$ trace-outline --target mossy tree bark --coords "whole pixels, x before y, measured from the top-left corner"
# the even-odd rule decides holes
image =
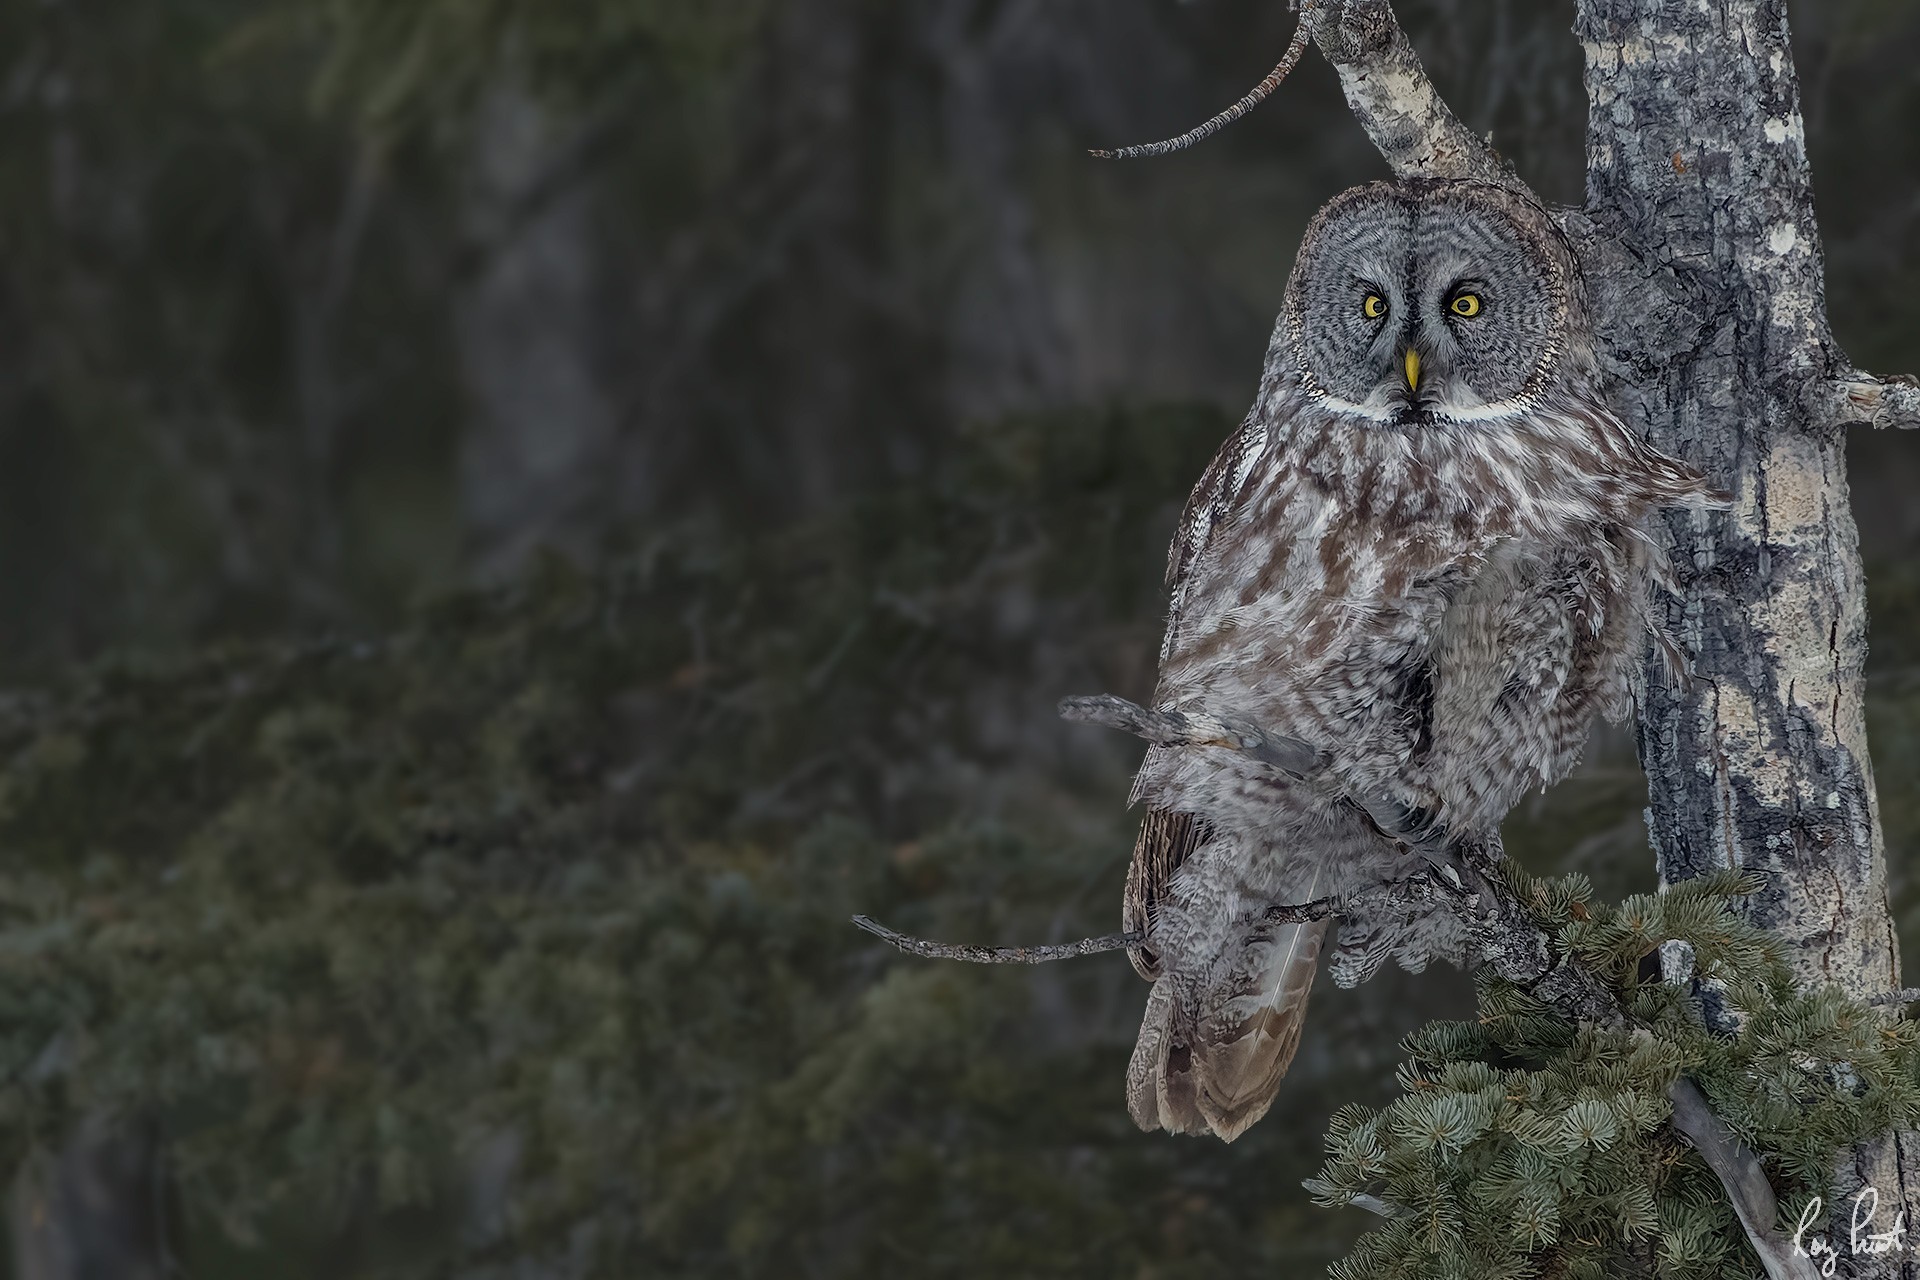
[[[1848,424],[1915,425],[1915,389],[1853,371],[1833,342],[1825,311],[1822,260],[1785,6],[1782,0],[1579,0],[1576,31],[1584,46],[1589,107],[1587,204],[1560,217],[1583,259],[1620,408],[1664,449],[1698,464],[1736,499],[1730,513],[1670,515],[1681,594],[1675,621],[1693,655],[1694,679],[1676,685],[1652,662],[1639,740],[1652,795],[1648,819],[1663,884],[1726,866],[1764,868],[1770,887],[1747,904],[1752,918],[1787,942],[1800,977],[1867,999],[1898,987],[1899,969],[1864,721],[1865,587],[1845,475],[1843,433]],[[1305,16],[1364,127],[1398,174],[1497,177],[1505,166],[1455,119],[1433,89],[1384,0],[1306,4]],[[1909,1133],[1860,1149],[1841,1191],[1874,1186],[1882,1199],[1876,1231],[1920,1207],[1920,1143]],[[1842,1258],[1858,1274],[1915,1275],[1910,1253]]]

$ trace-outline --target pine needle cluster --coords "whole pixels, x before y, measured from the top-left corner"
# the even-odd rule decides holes
[[[1920,1116],[1920,1042],[1914,1024],[1872,1009],[1833,988],[1798,990],[1776,939],[1730,910],[1730,900],[1756,888],[1738,872],[1716,874],[1609,906],[1597,903],[1583,875],[1544,880],[1510,868],[1509,881],[1565,954],[1601,977],[1626,1015],[1617,1026],[1580,1025],[1515,985],[1488,975],[1479,982],[1476,1020],[1432,1022],[1402,1041],[1401,1096],[1380,1110],[1350,1105],[1331,1118],[1322,1173],[1307,1184],[1322,1205],[1367,1204],[1388,1216],[1328,1273],[1336,1280],[1454,1277],[1494,1280],[1545,1275],[1587,1280],[1626,1276],[1719,1280],[1756,1275],[1760,1269],[1715,1175],[1672,1128],[1668,1090],[1683,1073],[1702,1089],[1717,1115],[1756,1153],[1778,1195],[1787,1232],[1814,1194],[1831,1201],[1829,1179],[1842,1149]]]

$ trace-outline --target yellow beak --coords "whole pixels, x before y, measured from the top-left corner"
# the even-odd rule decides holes
[[[1408,349],[1405,355],[1405,376],[1410,391],[1417,391],[1420,371],[1420,358],[1416,350]]]

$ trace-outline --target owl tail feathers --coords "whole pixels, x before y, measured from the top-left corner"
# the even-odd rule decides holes
[[[1267,1113],[1299,1045],[1307,1004],[1328,925],[1322,921],[1281,927],[1253,953],[1260,961],[1229,989],[1215,991],[1221,1001],[1205,1011],[1182,1008],[1168,974],[1155,981],[1128,1072],[1128,1109],[1139,1128],[1186,1134],[1212,1134],[1229,1143]]]

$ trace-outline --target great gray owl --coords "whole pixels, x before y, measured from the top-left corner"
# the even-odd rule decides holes
[[[1313,220],[1300,247],[1254,408],[1193,489],[1168,558],[1171,605],[1156,694],[1158,707],[1237,716],[1320,749],[1333,785],[1308,786],[1224,748],[1150,748],[1133,792],[1147,807],[1126,885],[1125,926],[1146,935],[1130,956],[1153,986],[1128,1074],[1129,1108],[1140,1127],[1234,1138],[1266,1112],[1295,1051],[1328,923],[1270,924],[1266,907],[1348,895],[1408,872],[1409,856],[1343,796],[1385,796],[1461,835],[1491,834],[1524,791],[1561,779],[1576,763],[1594,716],[1626,714],[1649,637],[1678,654],[1647,608],[1649,583],[1664,578],[1666,559],[1642,523],[1657,507],[1718,502],[1698,472],[1646,445],[1605,402],[1581,280],[1573,254],[1545,211],[1522,194],[1490,183],[1421,180],[1378,182],[1339,194]],[[1442,913],[1401,916],[1355,906],[1337,935],[1335,979],[1350,986],[1391,955],[1415,971],[1434,957],[1459,958],[1460,928]]]

